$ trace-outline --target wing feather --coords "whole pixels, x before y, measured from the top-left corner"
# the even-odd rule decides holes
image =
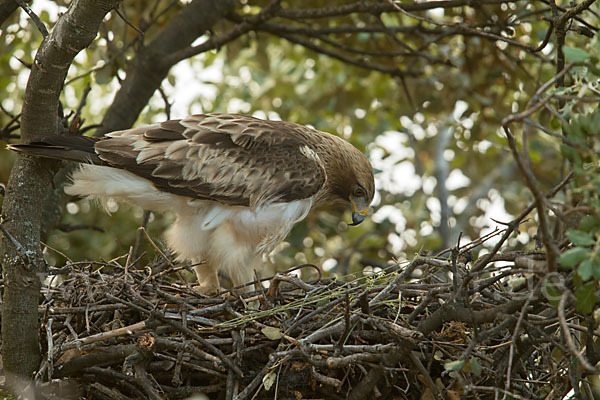
[[[110,133],[107,138],[96,142],[95,149],[101,160],[114,167],[124,169],[151,181],[154,185],[162,190],[198,199],[207,199],[233,205],[259,206],[275,201],[287,202],[314,196],[323,186],[326,180],[324,167],[318,157],[309,157],[304,149],[319,141],[319,132],[303,126],[281,121],[264,121],[249,116],[218,114],[201,114],[178,120],[173,120],[149,126]]]

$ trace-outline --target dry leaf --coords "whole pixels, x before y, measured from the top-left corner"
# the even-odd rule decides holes
[[[282,335],[280,330],[278,328],[274,327],[267,326],[267,327],[262,328],[261,331],[265,336],[271,340],[277,340],[281,339]]]
[[[262,380],[264,388],[265,388],[268,392],[275,382],[276,378],[276,375],[273,371],[269,372],[264,376]]]

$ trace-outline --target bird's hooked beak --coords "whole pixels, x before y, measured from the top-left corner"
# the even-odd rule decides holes
[[[359,224],[364,221],[365,218],[369,211],[369,208],[368,203],[365,208],[359,209],[360,208],[354,198],[354,196],[350,196],[350,200],[352,204],[353,208],[352,215],[352,221],[351,226],[355,226]],[[363,203],[360,200],[359,203]]]

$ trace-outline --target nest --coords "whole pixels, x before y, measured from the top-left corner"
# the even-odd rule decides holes
[[[172,282],[174,274],[154,273],[122,266],[115,261],[100,267],[95,262],[71,272],[65,281],[45,288],[45,299],[40,307],[43,360],[37,375],[38,386],[47,398],[128,399],[138,398],[159,399],[203,398],[218,399],[362,399],[370,396],[401,399],[482,399],[509,394],[514,398],[534,398],[569,386],[564,370],[570,360],[568,344],[562,344],[560,323],[573,316],[572,306],[564,302],[558,309],[548,304],[534,270],[518,267],[524,258],[533,264],[545,256],[537,253],[508,253],[471,261],[467,251],[454,251],[449,259],[423,257],[350,282],[320,278],[307,282],[290,273],[271,276],[268,289],[251,292],[232,291],[212,299],[196,293],[188,284]],[[496,260],[505,260],[505,267],[492,267]],[[452,270],[454,279],[445,279]]]

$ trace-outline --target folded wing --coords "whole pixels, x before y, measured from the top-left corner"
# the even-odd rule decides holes
[[[313,141],[318,139],[318,132],[300,125],[278,121],[265,121],[242,115],[209,114],[192,116],[181,120],[172,120],[159,124],[111,133],[94,144],[95,152],[104,165],[126,170],[150,181],[161,190],[198,199],[214,200],[231,205],[257,206],[277,201],[287,202],[314,196],[325,184],[325,171],[316,153],[309,148]]]

